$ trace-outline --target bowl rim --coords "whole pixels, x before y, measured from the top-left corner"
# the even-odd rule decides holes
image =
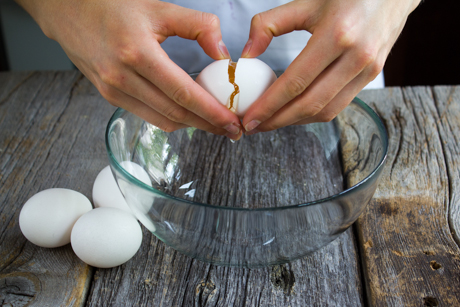
[[[257,208],[247,208],[227,207],[192,201],[174,196],[168,194],[158,190],[153,187],[146,184],[139,180],[124,169],[117,160],[111,150],[109,142],[109,135],[113,122],[119,118],[121,114],[128,111],[121,108],[118,108],[111,117],[107,125],[105,133],[105,143],[107,152],[110,162],[110,166],[115,168],[120,173],[130,182],[145,190],[166,198],[196,206],[221,210],[242,211],[250,212],[253,211],[274,211],[305,207],[319,204],[331,201],[345,196],[365,185],[383,168],[388,155],[389,139],[387,131],[381,119],[374,110],[363,101],[356,96],[352,101],[352,102],[356,103],[369,114],[376,124],[382,136],[384,153],[378,164],[370,174],[356,184],[336,194],[323,198],[309,202],[279,207]]]

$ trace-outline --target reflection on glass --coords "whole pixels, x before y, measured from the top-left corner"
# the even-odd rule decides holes
[[[179,251],[197,259],[223,265],[253,267],[284,263],[304,256],[329,243],[349,227],[361,214],[372,197],[386,156],[388,141],[385,129],[376,114],[361,101],[355,99],[333,122],[289,127],[270,132],[243,137],[240,141],[233,143],[224,137],[214,135],[192,128],[166,133],[123,110],[118,109],[109,123],[106,139],[111,166],[123,195],[139,220],[153,233],[167,244]],[[153,187],[143,183],[121,166],[123,161],[132,161],[143,167],[150,177]],[[347,183],[349,178],[361,181],[356,185],[348,188]]]

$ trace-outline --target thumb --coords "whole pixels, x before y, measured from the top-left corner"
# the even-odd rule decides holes
[[[196,40],[203,49],[207,55],[216,60],[230,58],[230,55],[225,45],[222,40],[222,36],[220,28],[220,20],[216,15],[186,8],[171,4],[168,4],[174,7],[171,9],[165,10],[165,16],[166,24],[168,28],[168,32],[167,36],[171,36],[175,35],[187,39]]]
[[[306,30],[310,24],[311,17],[309,13],[310,9],[308,8],[309,4],[302,1],[293,1],[288,3],[267,11],[257,14],[252,18],[251,23],[249,38],[243,50],[241,57],[249,58],[256,57],[263,53],[267,48],[273,38],[297,30]]]

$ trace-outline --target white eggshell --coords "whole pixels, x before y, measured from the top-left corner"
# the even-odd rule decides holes
[[[125,211],[115,208],[97,208],[80,217],[74,226],[71,235],[71,244],[75,253],[81,260],[90,265],[101,268],[108,268],[120,265],[132,258],[140,247],[142,240],[142,232],[139,224],[133,216]]]
[[[39,246],[43,247],[52,248],[62,246],[70,243],[70,239],[72,228],[77,220],[84,214],[93,209],[91,203],[83,194],[72,190],[59,188],[54,188],[41,191],[33,196],[26,202],[21,210],[19,218],[19,225],[22,232],[29,241]]]
[[[243,117],[249,108],[270,86],[277,78],[273,70],[266,64],[260,60],[255,58],[240,58],[237,63],[235,73],[235,82],[239,87],[240,93],[235,96],[234,101],[238,107],[235,112],[239,117]],[[228,65],[230,60],[220,60],[214,62],[209,65],[197,76],[196,81],[199,84],[222,104],[227,105],[230,96],[234,90],[234,86],[229,82]]]
[[[122,161],[120,164],[126,171],[139,180],[149,186],[153,186],[150,178],[147,172],[138,164],[134,162],[130,161]]]
[[[276,75],[272,69],[267,64],[260,60],[255,58],[239,58],[235,72],[235,82],[239,87],[240,91],[238,103],[238,107],[235,113],[239,116],[243,116],[249,108],[277,79]]]
[[[93,200],[95,208],[104,207],[108,207],[117,208],[133,214],[143,225],[151,231],[154,232],[156,228],[151,220],[146,213],[149,211],[153,203],[153,198],[149,192],[142,192],[140,188],[121,179],[118,185],[109,166],[107,166],[99,173],[93,185]],[[153,186],[151,180],[147,172],[139,165],[130,161],[123,161],[120,164],[125,170],[139,180],[149,186]],[[123,193],[119,190],[122,189]],[[130,203],[131,207],[127,204]]]
[[[110,168],[110,166],[107,166],[99,173],[93,185],[93,191],[92,197],[95,208],[104,207],[111,207],[120,209],[130,213],[131,211],[124,198],[117,184]]]
[[[118,185],[109,166],[107,166],[99,173],[93,185],[93,200],[95,208],[102,207],[108,207],[117,208],[125,211],[131,213],[131,210],[122,194]],[[120,164],[125,170],[139,180],[143,182],[147,185],[152,186],[152,184],[148,174],[140,165],[130,161],[122,161]]]
[[[196,82],[208,92],[222,104],[226,105],[228,100],[230,96],[234,90],[234,86],[229,82],[229,78],[228,71],[229,60],[220,60],[213,62],[203,69],[196,79]]]

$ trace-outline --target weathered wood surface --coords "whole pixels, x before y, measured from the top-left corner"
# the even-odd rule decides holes
[[[165,245],[154,237],[145,235],[141,249],[133,260],[115,269],[97,270],[88,301],[88,306],[124,306],[128,305],[151,306],[362,306],[360,278],[356,275],[357,265],[354,250],[350,231],[312,256],[284,265],[261,269],[243,269],[213,266],[190,258],[180,254]],[[345,242],[351,242],[350,246]]]
[[[94,180],[99,171],[107,165],[103,132],[114,108],[107,104],[101,105],[99,95],[90,83],[77,72],[51,73],[0,73],[0,306],[84,306],[94,269],[80,262],[69,245],[55,249],[40,248],[28,242],[20,232],[18,221],[19,212],[26,200],[39,191],[55,187],[75,189],[90,198]]]
[[[335,241],[312,255],[286,265],[260,269],[242,269],[213,266],[177,253],[144,229],[143,245],[134,258],[122,266],[111,269],[93,269],[79,261],[69,246],[56,249],[39,248],[28,242],[21,234],[18,224],[19,211],[26,200],[38,191],[53,187],[64,187],[80,191],[91,199],[92,184],[98,172],[107,165],[104,141],[105,126],[114,109],[103,100],[91,84],[77,72],[55,73],[0,73],[0,304],[10,306],[169,306],[460,306],[460,253],[458,245],[460,222],[460,157],[459,142],[460,130],[460,87],[410,88],[363,92],[360,97],[373,106],[382,118],[390,134],[390,148],[387,166],[374,199],[353,229],[349,229]]]
[[[374,108],[383,120],[389,133],[390,141],[388,160],[379,187],[366,211],[356,224],[362,256],[368,300],[371,306],[460,306],[460,254],[458,235],[460,221],[458,212],[460,208],[459,195],[460,152],[459,147],[460,123],[460,87],[418,87],[401,89],[395,88],[360,93],[360,97]],[[352,184],[355,179],[349,178]]]

